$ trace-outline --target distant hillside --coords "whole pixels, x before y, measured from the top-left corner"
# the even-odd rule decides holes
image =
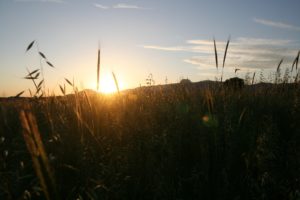
[[[124,94],[134,92],[138,92],[142,90],[145,91],[149,90],[153,91],[160,90],[166,91],[171,90],[176,90],[176,88],[180,87],[184,87],[192,89],[205,89],[219,87],[223,85],[223,83],[217,81],[205,80],[203,81],[194,82],[174,83],[161,85],[143,86],[131,89],[122,90],[120,94]],[[292,88],[296,86],[298,84],[292,83],[279,83],[281,84],[266,83],[260,82],[262,83],[258,83],[251,85],[245,85],[244,89],[256,90],[269,89],[275,87],[273,86]],[[102,94],[90,89],[85,89],[79,92],[78,91],[78,95],[86,95],[90,96]],[[12,96],[10,97],[0,97],[0,102],[3,101],[7,101],[8,99],[13,100],[18,100],[33,99],[30,97],[20,97],[16,98]],[[62,95],[59,95],[55,97],[58,98],[63,97]],[[68,94],[66,96],[72,96],[75,94]],[[48,98],[50,97],[45,97]]]

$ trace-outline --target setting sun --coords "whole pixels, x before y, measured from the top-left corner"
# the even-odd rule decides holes
[[[109,94],[116,93],[117,91],[117,87],[114,81],[112,74],[105,74],[102,78],[101,76],[100,83],[100,88],[98,92],[105,93],[105,94]],[[121,83],[119,79],[118,82],[120,91],[123,88]]]

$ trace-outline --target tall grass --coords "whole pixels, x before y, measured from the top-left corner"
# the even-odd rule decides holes
[[[97,91],[99,91],[100,77],[100,48],[98,48],[97,61],[97,88],[96,86]]]
[[[223,81],[223,75],[225,64],[226,59],[229,46],[230,40],[230,35],[227,41],[224,53],[222,66],[221,81],[222,83]],[[218,61],[218,54],[216,42],[215,38],[213,38],[214,48],[215,59],[217,71],[219,67],[217,66],[219,66]]]
[[[63,96],[53,96],[45,98],[37,98],[0,100],[0,199],[76,199],[250,199],[287,199],[296,200],[300,198],[299,180],[300,168],[300,86],[298,80],[290,84],[282,84],[280,75],[274,85],[255,85],[255,73],[249,79],[249,85],[239,90],[230,90],[215,81],[205,85],[193,84],[174,84],[152,87],[144,87],[127,91],[119,91],[119,95],[107,96],[90,91],[78,92],[74,82],[66,78],[61,88]],[[41,84],[35,78],[39,70],[28,71],[27,76],[37,90]],[[73,88],[74,95],[66,95],[66,84]],[[222,69],[225,64],[226,50],[224,55]],[[118,87],[117,79],[113,72],[116,87]],[[152,74],[148,85],[153,85]],[[216,44],[214,40],[215,54],[217,59]]]
[[[0,134],[5,140],[1,145],[1,152],[8,151],[8,157],[1,153],[1,189],[0,196],[3,200],[8,197],[19,198],[28,193],[35,198],[43,198],[41,191],[49,190],[49,186],[42,186],[41,175],[37,175],[36,168],[28,158],[32,157],[25,144],[32,140],[22,138],[22,127],[18,118],[18,110],[29,104],[37,125],[49,166],[54,169],[55,185],[62,199],[171,199],[285,199],[288,195],[291,200],[299,198],[298,182],[300,165],[299,159],[300,151],[299,125],[300,101],[299,85],[274,86],[259,88],[255,86],[247,86],[241,91],[226,90],[212,84],[200,90],[194,85],[177,85],[143,88],[121,93],[116,96],[105,96],[94,93],[79,93],[73,96],[53,97],[36,101],[22,100],[18,103],[8,101],[0,105]],[[19,162],[24,162],[24,168],[20,167]],[[42,170],[43,177],[49,174]]]
[[[20,113],[20,119],[23,131],[23,136],[28,150],[32,159],[33,166],[47,200],[58,199],[56,188],[56,184],[55,184],[53,172],[50,166],[48,158],[44,149],[44,146],[38,129],[36,120],[32,113],[22,110]]]
[[[119,84],[115,74],[113,71],[112,74],[114,81],[118,94],[120,94]]]

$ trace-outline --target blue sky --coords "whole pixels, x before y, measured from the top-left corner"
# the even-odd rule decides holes
[[[31,83],[27,80],[22,79],[26,74],[26,68],[32,70],[44,66],[46,85],[49,91],[56,91],[65,78],[74,79],[79,88],[95,88],[96,76],[97,48],[100,41],[102,54],[101,61],[101,81],[112,81],[111,71],[115,72],[123,89],[145,85],[145,80],[149,73],[153,74],[156,84],[164,84],[167,76],[169,82],[177,82],[182,78],[190,78],[193,82],[208,79],[213,80],[220,75],[215,66],[212,38],[216,38],[221,63],[227,37],[231,35],[231,42],[224,72],[226,78],[234,76],[234,68],[241,68],[237,76],[244,77],[246,73],[260,72],[263,68],[266,77],[275,69],[279,61],[284,58],[283,66],[290,66],[300,47],[300,0],[253,0],[249,1],[235,0],[129,0],[122,1],[118,0],[0,0],[0,96],[9,96],[32,87]],[[37,53],[38,49],[43,52],[56,68],[49,68],[39,57]],[[25,54],[26,47],[33,39],[39,44]]]

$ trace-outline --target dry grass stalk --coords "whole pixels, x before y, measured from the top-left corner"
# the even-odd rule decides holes
[[[225,64],[227,53],[230,41],[230,35],[227,41],[227,43],[225,49],[223,61],[222,68],[221,83],[223,79],[223,72]]]
[[[46,59],[46,56],[41,52],[39,52],[40,56],[45,59]]]
[[[53,172],[50,166],[48,158],[46,152],[45,152],[43,143],[41,139],[36,120],[31,112],[26,112],[22,109],[19,116],[23,130],[22,134],[26,144],[28,150],[32,158],[33,166],[39,180],[44,193],[47,200],[54,199],[59,199],[55,188],[55,182]]]
[[[295,65],[296,72],[297,71],[299,59],[300,51],[298,51],[298,53],[294,61],[293,62],[291,71],[292,73]]]
[[[252,84],[253,86],[254,82],[254,81],[256,73],[255,71],[253,74],[252,81],[251,85]]]
[[[35,81],[35,79],[36,79],[38,78],[34,78],[37,76],[34,77],[32,76],[40,70],[35,70],[31,72],[27,69],[28,74],[25,78],[25,79],[29,79],[32,80],[33,83],[36,89],[37,90],[38,90],[38,86]]]
[[[227,54],[228,49],[230,41],[230,35],[229,38],[228,38],[225,50],[223,61],[223,63],[222,67],[224,68]]]
[[[24,77],[24,79],[27,79],[32,80],[33,84],[34,84],[35,88],[36,89],[35,94],[34,96],[38,96],[36,95],[40,94],[39,97],[42,97],[43,96],[42,87],[43,82],[44,84],[44,79],[43,79],[37,84],[35,80],[39,79],[40,73],[40,69],[35,70],[31,72],[27,69],[28,73],[27,76]],[[30,94],[32,97],[32,94],[30,90]]]
[[[283,62],[283,57],[278,64],[276,71],[275,82],[277,84],[280,78],[280,68]]]
[[[33,40],[28,46],[26,50],[26,52],[29,51],[35,42],[35,40]]]
[[[299,82],[298,81],[298,79],[299,71],[296,75],[294,82],[295,83]]]
[[[21,96],[25,91],[23,91],[19,92],[16,96],[15,94],[15,98],[17,98]]]
[[[48,61],[45,62],[51,67],[54,68],[54,65]]]
[[[247,108],[244,108],[240,115],[239,119],[239,123],[238,121],[239,124],[240,126],[244,118],[245,114],[247,110]]]
[[[279,73],[280,67],[283,61],[283,58],[282,58],[279,63],[277,68],[276,72]]]
[[[39,89],[42,85],[44,81],[45,80],[41,80],[38,85],[38,87]]]
[[[118,81],[116,77],[114,72],[112,72],[112,73],[114,80],[118,93],[119,94],[120,93]]]
[[[99,89],[100,75],[100,48],[98,48],[98,52],[97,65],[97,92]]]
[[[66,78],[65,77],[65,81],[72,87],[73,87],[73,85],[71,81]]]
[[[216,43],[215,38],[213,39],[214,43],[214,49],[215,55],[216,67],[218,70],[218,57]]]
[[[63,87],[60,85],[59,86],[61,91],[63,95],[66,95],[66,92],[65,83]]]

